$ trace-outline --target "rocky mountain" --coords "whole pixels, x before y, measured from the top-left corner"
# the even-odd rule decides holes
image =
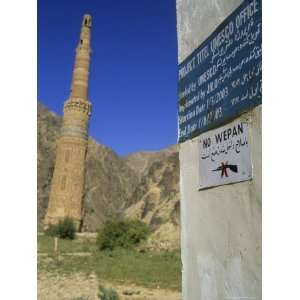
[[[83,230],[88,231],[96,231],[107,218],[111,218],[113,216],[119,216],[123,214],[123,212],[130,204],[129,200],[138,183],[138,179],[134,171],[128,167],[124,161],[118,157],[118,155],[109,148],[97,143],[94,139],[89,139],[86,162],[86,177],[84,203],[84,211]]]
[[[138,218],[149,224],[153,231],[150,241],[151,246],[163,248],[179,247],[179,167],[177,145],[155,152],[138,152],[121,158],[111,149],[89,138],[87,156],[85,192],[84,199],[84,208],[83,231],[96,231],[106,219],[115,216],[125,216],[129,218]],[[38,189],[38,229],[42,230],[42,223],[48,203],[49,190],[54,167],[56,142],[62,121],[60,117],[51,112],[39,102],[38,105],[38,161],[37,165],[38,177],[37,181]]]
[[[151,238],[150,236],[149,246],[155,248],[179,248],[179,214],[180,210],[179,193],[179,163],[177,147],[173,147],[163,151],[145,155],[143,165],[149,165],[144,170],[139,184],[130,198],[130,205],[125,211],[125,216],[134,219],[139,219],[150,225],[153,231]],[[138,161],[141,161],[142,154],[137,154]],[[132,155],[129,161],[134,161]]]
[[[147,171],[152,164],[152,163],[156,161],[160,161],[169,158],[167,157],[175,152],[178,152],[177,147],[179,146],[175,145],[174,145],[167,148],[163,149],[159,151],[142,151],[130,154],[124,158],[125,161],[129,167],[135,171],[138,176],[139,180],[139,182],[142,178],[147,172]]]
[[[48,199],[50,184],[54,169],[56,140],[57,139],[62,122],[61,118],[55,114],[49,111],[48,109],[38,102],[37,111],[37,202],[38,230],[42,229],[42,225],[41,221],[44,217],[48,203]]]

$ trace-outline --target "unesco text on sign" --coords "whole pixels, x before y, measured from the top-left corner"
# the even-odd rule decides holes
[[[262,51],[261,44],[262,40],[261,5],[261,0],[245,0],[209,37],[206,41],[189,56],[184,62],[179,65],[178,101],[179,143],[192,138],[203,132],[221,125],[243,112],[261,104],[262,86]]]
[[[209,131],[201,135],[199,142],[199,185],[200,189],[226,184],[248,180],[252,178],[252,167],[250,155],[248,127],[247,123],[238,119],[224,126]]]

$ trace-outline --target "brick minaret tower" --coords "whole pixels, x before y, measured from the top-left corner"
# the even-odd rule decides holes
[[[59,219],[66,217],[72,218],[76,224],[77,230],[80,230],[80,226],[82,218],[82,206],[85,176],[85,162],[88,138],[88,129],[89,117],[91,113],[91,104],[88,99],[88,83],[90,59],[90,53],[91,15],[84,15],[81,30],[79,43],[77,48],[70,95],[69,99],[65,100],[64,109],[63,123],[60,136],[57,143],[55,169],[52,180],[48,206],[44,223],[46,228],[51,224],[57,223]]]

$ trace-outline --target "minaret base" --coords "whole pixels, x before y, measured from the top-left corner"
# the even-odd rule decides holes
[[[44,226],[43,228],[45,232],[51,225],[55,225],[59,223],[59,221],[64,219],[66,217],[60,217],[62,218],[56,217],[54,217],[46,216],[44,220]],[[78,220],[73,218],[71,218],[75,226],[76,233],[77,232],[81,232],[82,224],[82,220]]]

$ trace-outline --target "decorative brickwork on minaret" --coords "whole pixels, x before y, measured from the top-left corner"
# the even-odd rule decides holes
[[[84,15],[81,30],[79,43],[76,52],[76,56],[71,87],[70,97],[66,101],[64,105],[64,110],[63,123],[60,136],[57,142],[56,157],[55,167],[51,185],[48,207],[44,223],[46,228],[51,224],[56,224],[61,219],[65,217],[69,217],[73,219],[79,231],[82,218],[82,206],[85,176],[85,165],[88,137],[88,125],[91,112],[91,104],[88,99],[88,83],[90,59],[90,53],[91,15]]]

